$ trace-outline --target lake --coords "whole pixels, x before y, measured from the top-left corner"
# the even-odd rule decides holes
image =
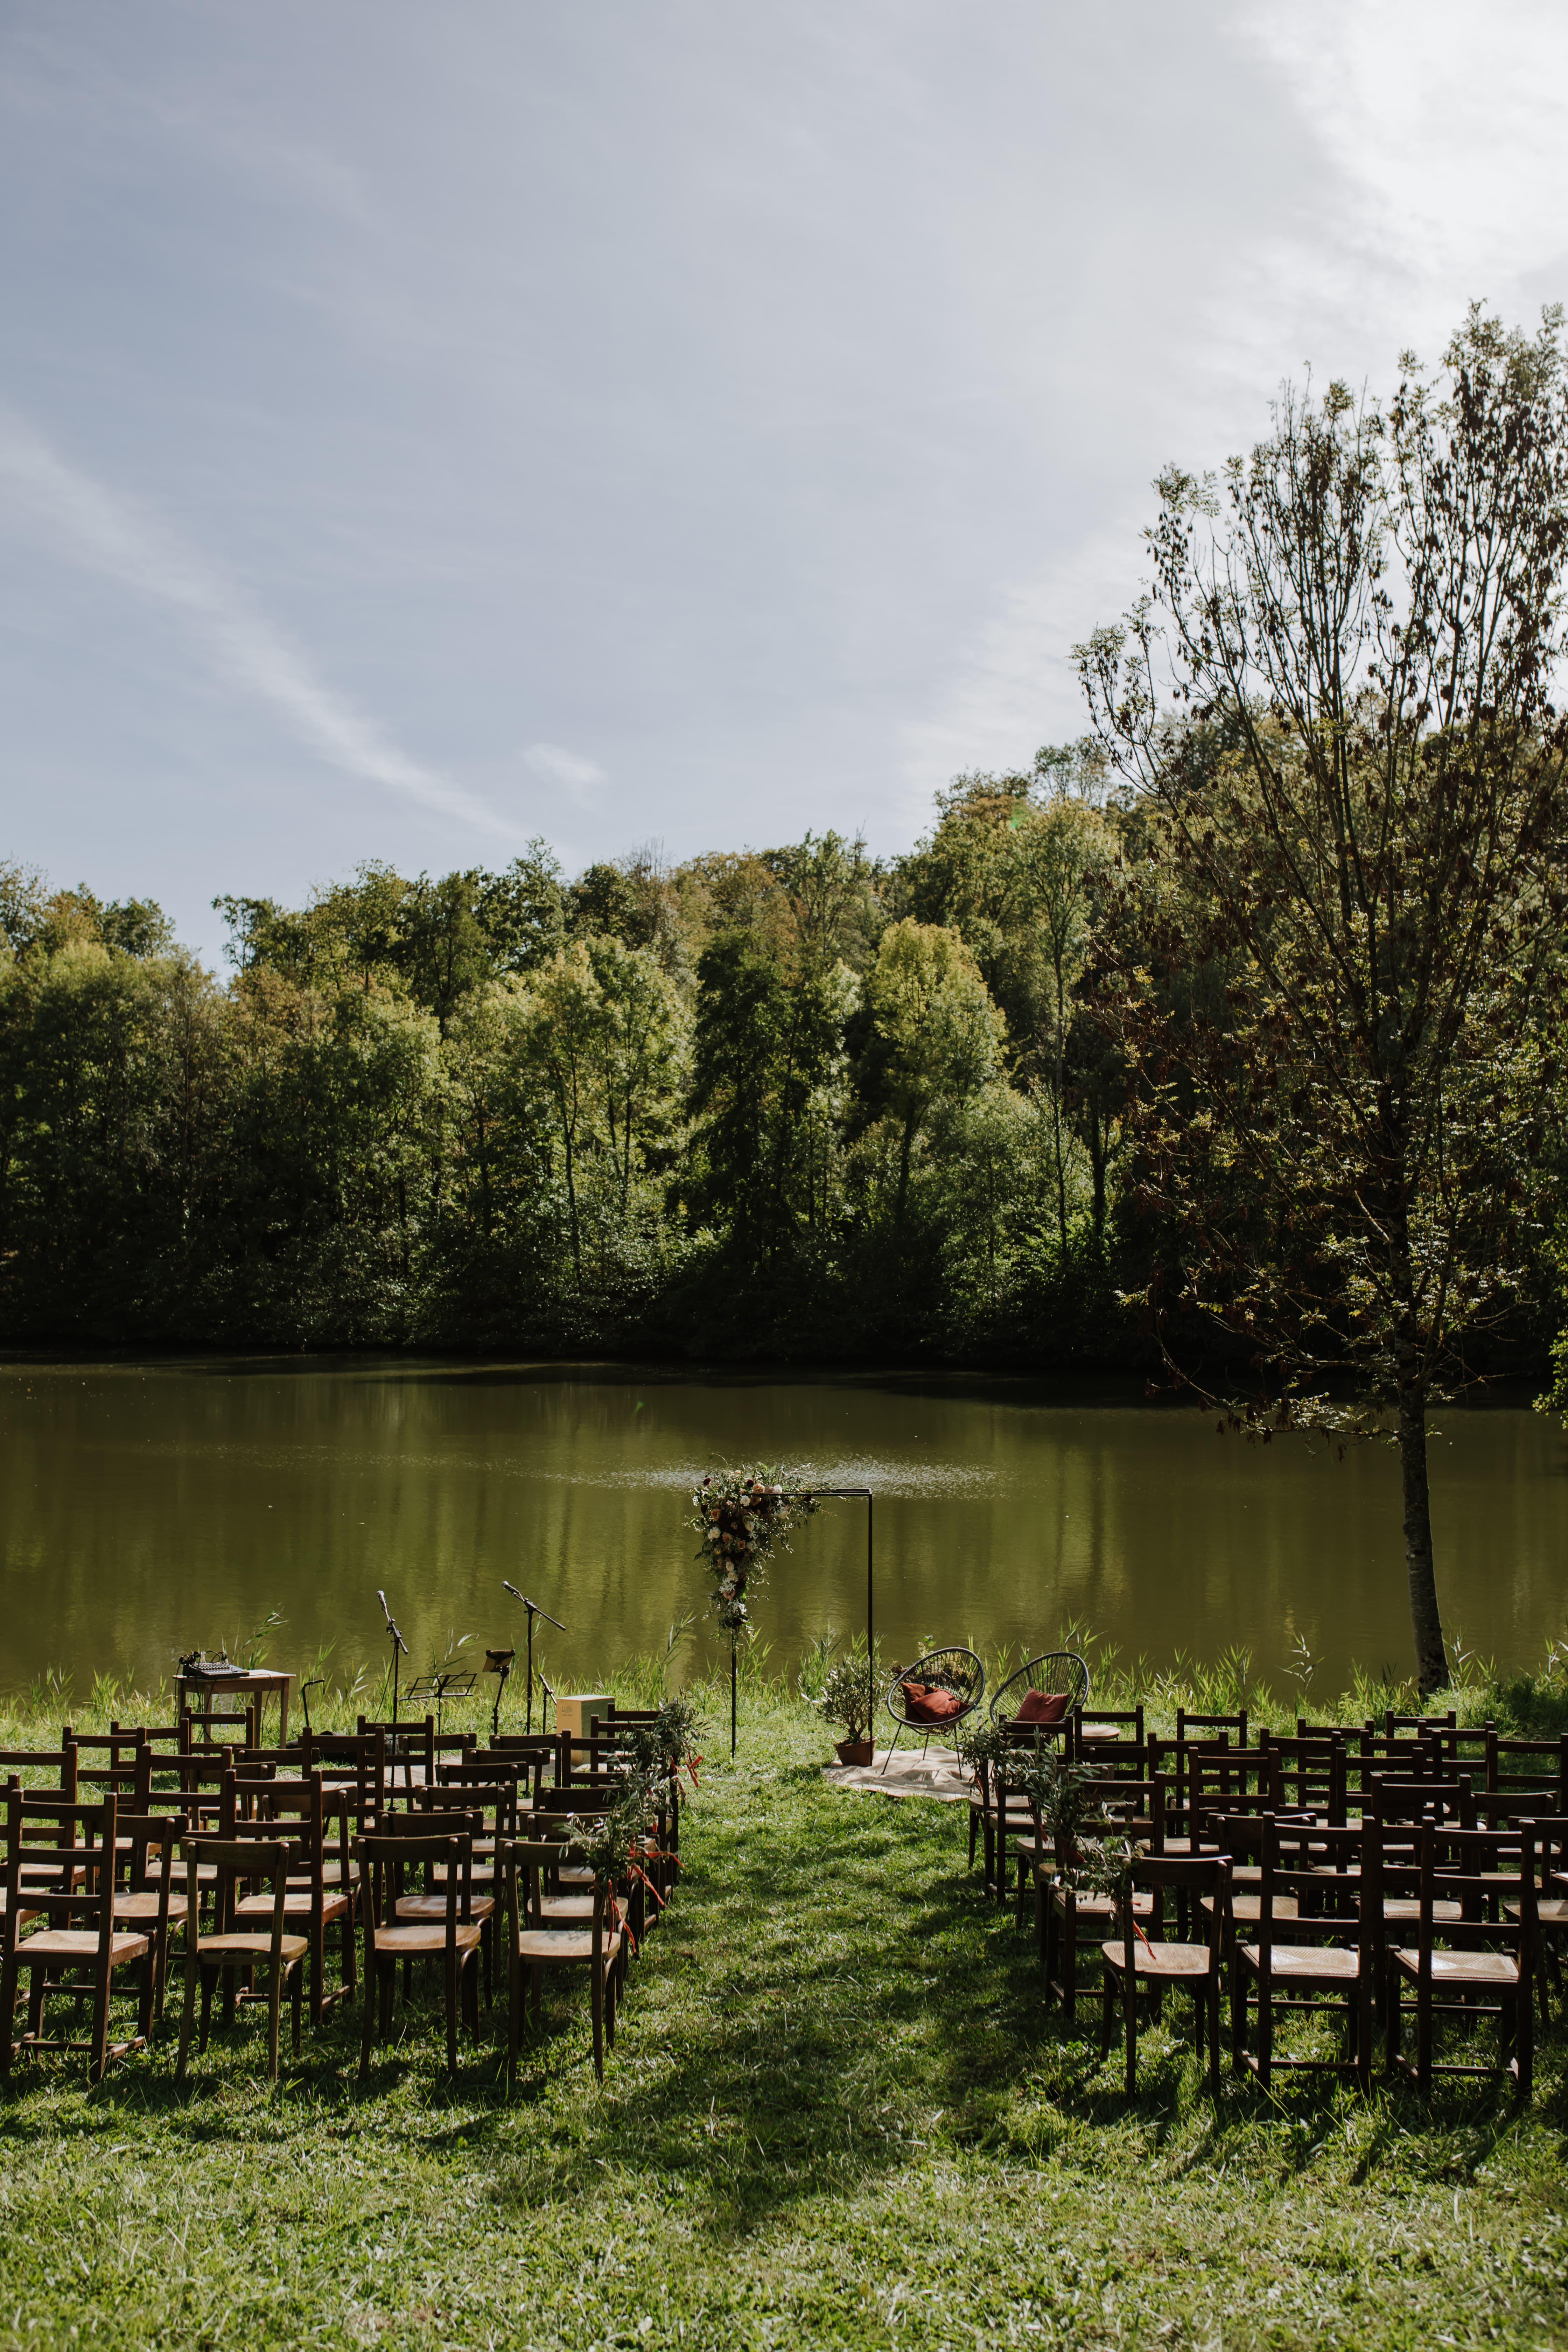
[[[587,1682],[629,1654],[663,1648],[670,1621],[707,1600],[686,1500],[693,1476],[720,1460],[786,1462],[820,1484],[869,1485],[876,1492],[878,1632],[893,1654],[910,1656],[922,1638],[1047,1644],[1073,1620],[1158,1663],[1247,1645],[1266,1675],[1277,1673],[1298,1633],[1324,1662],[1319,1687],[1337,1686],[1352,1660],[1406,1670],[1409,1650],[1396,1460],[1391,1448],[1333,1454],[1294,1438],[1250,1447],[1190,1408],[1146,1402],[1131,1385],[955,1376],[759,1376],[617,1366],[268,1358],[0,1365],[0,1552],[5,1583],[0,1683],[15,1689],[50,1664],[69,1669],[80,1692],[101,1669],[156,1683],[181,1650],[235,1643],[277,1608],[268,1661],[292,1668],[333,1642],[335,1669],[383,1654],[376,1588],[384,1587],[421,1672],[461,1633],[480,1647],[521,1640],[521,1612],[500,1588],[508,1576],[568,1627],[541,1634],[539,1659],[563,1687]],[[1534,1665],[1565,1618],[1568,1441],[1556,1423],[1518,1403],[1443,1412],[1431,1456],[1439,1582],[1448,1632],[1502,1663]],[[854,1630],[864,1615],[865,1506],[826,1506],[773,1567],[752,1611],[775,1667],[793,1659],[825,1622]],[[726,1654],[700,1628],[686,1656]]]

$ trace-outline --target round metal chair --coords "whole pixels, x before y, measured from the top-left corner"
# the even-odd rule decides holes
[[[1067,1703],[1063,1718],[1070,1718],[1074,1708],[1086,1705],[1089,1691],[1089,1675],[1086,1661],[1077,1653],[1059,1652],[1037,1654],[999,1685],[990,1702],[989,1712],[992,1721],[1005,1720],[1013,1710],[1005,1704],[1011,1693],[1017,1703],[1027,1690],[1034,1689],[1049,1696],[1066,1696]]]
[[[922,1754],[932,1735],[946,1742],[962,1721],[980,1706],[984,1691],[984,1670],[979,1656],[964,1647],[952,1647],[930,1653],[898,1673],[884,1697],[884,1709],[898,1728],[881,1769],[886,1771],[887,1763],[905,1728],[922,1737]],[[960,1701],[953,1712],[941,1716],[920,1713],[921,1702],[910,1697],[908,1685],[921,1685],[928,1692],[950,1693]]]

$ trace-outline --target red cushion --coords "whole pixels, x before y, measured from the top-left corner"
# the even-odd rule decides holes
[[[912,1712],[915,1706],[924,1702],[928,1695],[927,1686],[912,1680],[906,1680],[902,1685],[908,1704],[909,1711]]]
[[[1055,1725],[1062,1722],[1067,1715],[1068,1702],[1067,1694],[1046,1694],[1030,1687],[1016,1711],[1015,1720],[1027,1724]]]
[[[939,1688],[925,1689],[918,1699],[913,1696],[910,1685],[905,1685],[906,1692],[910,1693],[907,1712],[910,1719],[916,1722],[937,1723],[950,1719],[961,1712],[962,1701],[957,1694]]]

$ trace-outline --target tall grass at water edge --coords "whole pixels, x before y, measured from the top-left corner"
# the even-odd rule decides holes
[[[1424,1703],[1413,1681],[1390,1665],[1354,1668],[1350,1685],[1331,1691],[1305,1645],[1272,1684],[1256,1671],[1250,1650],[1236,1645],[1209,1662],[1179,1651],[1164,1664],[1125,1652],[1079,1621],[1068,1621],[1051,1640],[1050,1647],[1079,1652],[1089,1666],[1090,1707],[1123,1711],[1142,1705],[1148,1732],[1173,1737],[1178,1709],[1193,1714],[1247,1713],[1250,1722],[1289,1732],[1298,1718],[1353,1727],[1391,1709],[1401,1716],[1453,1708],[1462,1727],[1493,1722],[1504,1736],[1553,1736],[1568,1729],[1568,1633],[1549,1643],[1537,1669],[1502,1669],[1458,1640],[1450,1645],[1450,1685]],[[32,1746],[68,1721],[82,1731],[174,1718],[173,1687],[166,1678],[146,1688],[130,1673],[98,1672],[79,1687],[68,1668],[51,1665],[0,1701],[0,1746]],[[600,1679],[621,1706],[650,1706],[672,1687],[693,1690],[717,1725],[729,1706],[729,1653],[699,1660],[688,1656],[690,1619],[672,1624],[664,1653],[635,1655],[600,1672]],[[739,1696],[747,1708],[814,1699],[834,1658],[845,1651],[864,1655],[864,1639],[843,1642],[829,1624],[799,1660],[781,1664],[764,1637],[742,1645],[737,1658]],[[331,1652],[321,1652],[299,1675],[310,1683],[310,1717],[319,1730],[352,1731],[360,1714],[383,1721],[391,1710],[391,1680],[379,1664],[333,1675]],[[480,1675],[471,1694],[448,1699],[441,1712],[444,1729],[489,1736],[495,1696],[495,1683]],[[988,1695],[1038,1652],[1021,1644],[988,1645],[973,1636],[969,1644],[983,1660]],[[938,1640],[922,1636],[905,1659],[878,1642],[878,1664],[889,1681]],[[504,1694],[500,1727],[515,1732],[524,1719],[521,1678],[517,1675]],[[269,1644],[252,1639],[249,1664],[284,1662],[263,1654]],[[399,1714],[416,1718],[426,1711],[403,1701]],[[296,1692],[290,1728],[305,1720]]]

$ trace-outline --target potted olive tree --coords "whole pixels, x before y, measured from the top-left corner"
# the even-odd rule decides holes
[[[846,1766],[868,1766],[874,1761],[875,1745],[871,1733],[878,1695],[876,1673],[864,1654],[842,1658],[825,1676],[816,1704],[828,1724],[842,1727],[845,1736],[835,1742],[839,1762]]]

